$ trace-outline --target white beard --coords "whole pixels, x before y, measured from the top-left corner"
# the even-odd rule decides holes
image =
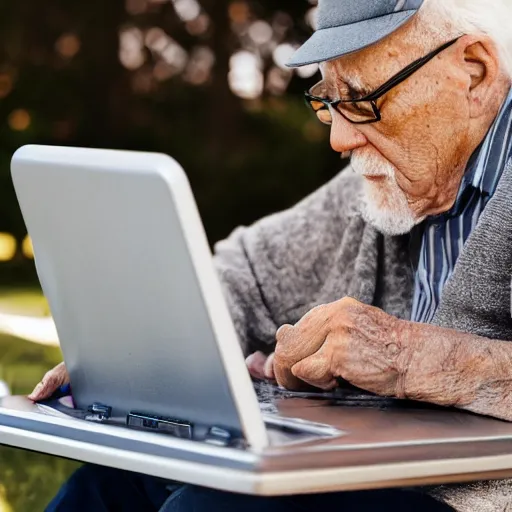
[[[355,173],[363,178],[363,196],[364,202],[362,210],[363,219],[381,232],[388,235],[400,235],[410,232],[414,226],[422,222],[424,218],[417,218],[408,203],[406,196],[397,184],[395,169],[389,162],[384,159],[376,152],[367,148],[353,151],[351,165]],[[364,175],[375,175],[386,176],[385,180],[374,182],[364,178]]]

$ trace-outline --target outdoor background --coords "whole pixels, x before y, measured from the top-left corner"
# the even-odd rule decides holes
[[[0,381],[14,394],[29,392],[42,374],[60,360],[60,350],[30,323],[33,317],[49,317],[48,308],[40,292],[31,256],[31,248],[12,187],[9,166],[11,156],[18,147],[28,143],[70,145],[164,152],[173,156],[184,166],[192,185],[211,244],[224,237],[237,225],[250,223],[265,215],[289,207],[332,177],[341,168],[341,162],[328,146],[328,132],[305,107],[301,93],[319,79],[316,65],[295,72],[283,66],[296,47],[312,30],[315,6],[314,0],[44,0],[0,0]],[[0,447],[0,511],[40,511],[77,464],[56,458]]]

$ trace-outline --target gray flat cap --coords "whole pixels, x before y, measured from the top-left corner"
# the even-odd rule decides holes
[[[318,15],[318,28],[310,39],[301,47],[297,51],[287,65],[291,67],[298,67],[306,65],[335,59],[347,54],[361,50],[379,41],[392,33],[409,20],[420,8],[425,0],[319,0]]]

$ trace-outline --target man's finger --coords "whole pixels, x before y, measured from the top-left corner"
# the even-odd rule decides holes
[[[281,366],[276,364],[274,368],[275,374],[275,379],[280,387],[288,390],[299,391],[305,388],[305,383],[298,378],[294,376],[290,368],[285,366]]]
[[[276,335],[276,339],[277,343],[285,344],[289,338],[293,336],[294,328],[292,325],[286,324],[284,325],[283,325],[277,330]]]
[[[276,337],[277,341],[275,356],[274,369],[276,379],[279,385],[288,389],[298,390],[303,387],[303,383],[293,375],[291,369],[295,364],[304,359],[317,352],[324,342],[331,329],[330,323],[331,315],[333,309],[331,305],[323,305],[313,309],[306,315],[294,326],[283,326],[278,332]]]
[[[48,398],[61,386],[69,382],[69,376],[66,367],[64,363],[60,363],[60,364],[45,374],[41,382],[39,383],[28,397],[30,400],[37,401],[43,400]]]
[[[274,365],[274,361],[275,355],[273,352],[267,359],[264,365],[263,371],[264,375],[267,380],[275,380]]]
[[[334,389],[337,385],[337,381],[331,370],[331,350],[325,343],[319,351],[294,365],[291,370],[294,376],[312,386],[326,391]]]
[[[48,381],[43,381],[39,383],[28,397],[31,400],[36,401],[40,401],[49,398],[54,392],[58,387],[58,385],[54,385],[53,381],[46,380]]]
[[[27,395],[30,400],[36,401],[40,400],[41,395],[45,393],[43,382],[39,382],[35,387],[31,394]]]
[[[289,364],[294,364],[315,353],[321,347],[330,331],[331,327],[330,323],[333,309],[330,305],[323,305],[314,308],[308,313],[294,326],[292,330],[288,330],[281,343],[278,339],[279,354],[280,358],[284,357],[288,360]]]
[[[261,352],[255,352],[246,358],[246,364],[250,374],[254,378],[262,380],[265,379],[265,375],[264,368],[267,361],[267,356]]]

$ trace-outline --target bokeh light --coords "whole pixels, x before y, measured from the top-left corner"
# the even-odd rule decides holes
[[[154,27],[149,29],[146,33],[145,38],[145,45],[151,50],[160,53],[164,50],[171,41],[171,38],[166,34],[164,30],[158,27]]]
[[[306,79],[311,77],[315,75],[319,70],[319,65],[317,64],[310,64],[296,69],[296,73],[302,78]]]
[[[152,52],[156,62],[153,72],[155,78],[159,81],[164,81],[184,71],[187,65],[188,59],[188,54],[180,44],[179,44],[162,29],[158,27],[153,27],[148,30],[145,35],[144,40],[146,47]]]
[[[7,500],[7,491],[4,486],[5,485],[0,485],[0,512],[13,512],[13,508],[10,505]],[[9,393],[9,389],[7,388],[7,393],[4,393],[4,396],[8,394]],[[5,386],[6,388],[6,386],[2,381],[3,387]]]
[[[263,45],[268,43],[272,39],[273,33],[272,27],[265,21],[260,20],[251,24],[249,28],[248,33],[249,37],[258,45]]]
[[[215,62],[215,56],[212,50],[206,46],[199,46],[193,49],[186,71],[184,75],[184,80],[194,85],[201,85],[207,82],[210,78],[212,68]]]
[[[11,233],[0,232],[0,262],[5,262],[9,261],[13,259],[16,253],[17,247],[17,243],[15,238]]]
[[[256,18],[256,5],[244,0],[233,0],[228,4],[227,11],[232,31],[238,38],[238,49],[231,57],[228,83],[232,92],[240,98],[253,100],[262,96],[265,91],[274,96],[280,96],[286,92],[294,75],[307,80],[319,71],[317,65],[306,66],[294,71],[289,70],[286,65],[298,46],[293,37],[294,20],[286,10],[277,10],[268,20]],[[131,26],[120,31],[120,47],[119,58],[124,67],[137,73],[132,78],[132,89],[139,93],[147,93],[155,89],[155,84],[165,82],[180,75],[184,82],[197,86],[210,83],[216,56],[209,44],[184,45],[178,35],[171,37],[160,25],[142,29]],[[210,30],[212,23],[210,16],[204,12],[199,0],[126,0],[125,8],[131,15],[151,14],[160,9],[168,14],[165,5],[171,8],[187,33],[205,43],[214,32]],[[313,23],[317,7],[317,0],[310,0],[311,7],[305,11],[304,17],[309,24]]]
[[[294,46],[288,43],[284,43],[277,46],[273,53],[273,58],[276,65],[283,69],[288,69],[286,65],[294,54],[296,50],[296,46]]]
[[[309,9],[305,17],[306,23],[314,30],[316,30],[317,24],[317,7],[312,7],[314,8]]]
[[[267,82],[266,87],[269,92],[274,95],[282,95],[286,90],[289,84],[293,74],[291,70],[284,70],[274,65],[269,71],[267,75]]]
[[[174,7],[177,14],[182,21],[188,22],[198,18],[201,13],[201,7],[197,1],[198,0],[173,0]]]
[[[186,28],[190,35],[197,36],[202,35],[206,33],[210,27],[210,19],[208,15],[203,13],[194,19],[186,23]]]
[[[22,244],[22,251],[24,256],[29,259],[33,259],[34,257],[34,253],[33,248],[32,241],[29,235],[28,235],[23,239]]]
[[[143,34],[137,27],[131,27],[121,31],[119,35],[120,42],[119,57],[120,61],[124,67],[130,70],[135,70],[140,68],[145,62],[145,55],[143,51]]]
[[[252,52],[242,50],[231,56],[230,63],[230,71],[228,77],[229,85],[234,94],[244,99],[256,99],[262,94],[264,86],[264,81],[263,74],[261,70],[262,64],[260,58]]]
[[[10,127],[13,131],[23,131],[28,129],[31,123],[31,117],[28,111],[24,109],[17,109],[12,111],[8,118],[8,123]]]
[[[187,52],[176,42],[171,40],[161,53],[161,58],[168,64],[176,69],[176,73],[183,71],[187,63],[188,57]]]
[[[244,24],[248,22],[250,14],[249,5],[244,1],[236,1],[231,3],[228,9],[228,13],[230,18],[233,23],[238,24]]]
[[[66,33],[59,37],[55,44],[55,49],[63,58],[68,59],[72,59],[80,50],[81,44],[80,40],[76,34],[70,33]]]

